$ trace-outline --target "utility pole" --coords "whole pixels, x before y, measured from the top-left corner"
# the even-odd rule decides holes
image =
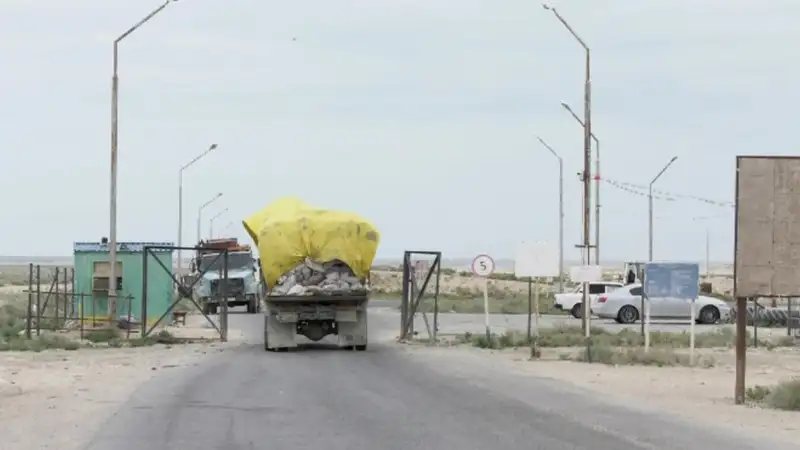
[[[648,261],[653,261],[653,185],[670,166],[677,160],[677,156],[673,156],[670,160],[652,180],[649,184],[648,197],[648,205],[649,203],[648,214],[649,229],[648,236]]]
[[[163,10],[175,0],[168,0],[162,4],[123,33],[113,41],[112,66],[111,111],[111,150],[110,185],[110,227],[108,248],[109,252],[109,265],[108,312],[109,325],[116,321],[117,306],[117,272],[116,268],[117,260],[117,183],[118,161],[118,90],[119,82],[118,69],[119,43]]]
[[[595,143],[595,172],[594,176],[595,184],[595,219],[594,223],[595,231],[595,239],[594,243],[595,257],[595,264],[600,266],[600,185],[601,181],[600,174],[600,160],[601,156],[600,149],[600,142],[594,133],[592,132],[591,136]],[[585,127],[584,123],[566,102],[561,102],[561,104],[583,128]]]
[[[544,141],[541,137],[537,136],[537,138],[543,146],[544,146],[557,158],[559,165],[559,187],[558,191],[559,199],[559,275],[559,292],[564,292],[564,288],[563,284],[564,278],[564,261],[563,257],[564,253],[564,242],[563,238],[564,222],[563,197],[563,160],[557,152]]]
[[[591,68],[590,50],[588,46],[557,11],[556,9],[546,4],[542,4],[544,9],[552,12],[555,16],[585,50],[585,75],[584,98],[584,145],[583,172],[582,176],[583,186],[583,238],[584,262],[587,266],[590,262],[590,253],[591,243],[590,239],[591,219],[590,197],[591,193],[590,179],[591,163],[591,124]],[[583,283],[582,308],[582,325],[587,342],[590,337],[590,306],[588,294],[589,283]]]

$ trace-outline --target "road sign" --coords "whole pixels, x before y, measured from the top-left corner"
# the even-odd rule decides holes
[[[699,294],[699,265],[695,263],[646,263],[644,270],[644,294],[649,298],[676,298],[691,301],[696,299]]]
[[[595,265],[588,265],[586,266],[575,266],[570,268],[570,278],[572,282],[582,283],[602,281],[602,267]]]
[[[515,276],[520,277],[560,277],[559,251],[558,247],[545,242],[523,242],[517,249],[515,257]]]
[[[471,266],[473,274],[477,276],[484,277],[488,277],[494,272],[495,268],[495,264],[493,259],[488,255],[484,254],[480,254],[474,258]]]

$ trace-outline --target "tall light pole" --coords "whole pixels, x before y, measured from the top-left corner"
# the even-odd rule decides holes
[[[584,98],[584,165],[582,176],[584,185],[583,218],[583,244],[585,264],[589,264],[589,254],[591,246],[590,237],[590,184],[591,134],[591,83],[590,60],[590,49],[554,7],[543,4],[544,9],[552,12],[556,17],[585,50],[585,75]],[[583,283],[582,310],[582,325],[585,337],[589,339],[590,335],[589,314],[585,312],[589,311],[588,283]]]
[[[648,243],[649,241],[648,261],[653,261],[653,193],[652,195],[653,185],[670,166],[677,160],[677,156],[673,156],[670,160],[652,180],[649,184],[648,196],[649,210],[648,216],[649,224]]]
[[[209,200],[200,206],[198,210],[197,223],[197,242],[199,243],[201,240],[201,218],[203,209],[210,205],[217,200],[223,195],[221,191]]]
[[[183,201],[182,176],[184,171],[204,157],[209,153],[217,148],[217,144],[211,144],[208,149],[185,164],[179,169],[178,209],[178,235],[177,242],[179,249],[177,251],[177,256],[178,260],[177,265],[177,270],[180,275],[182,268],[182,251],[179,247],[182,247],[182,237],[183,223],[182,219],[183,209]]]
[[[209,219],[209,239],[213,239],[214,238],[213,227],[214,221],[229,210],[227,209],[229,208],[225,208]]]
[[[563,286],[564,276],[564,261],[563,257],[564,253],[564,242],[563,238],[564,222],[563,197],[563,160],[558,153],[541,138],[538,135],[537,138],[543,146],[544,146],[557,158],[559,165],[559,249],[559,292],[564,292]]]
[[[710,229],[707,222],[709,220],[718,218],[718,216],[703,216],[699,217],[694,217],[693,222],[705,222],[705,278],[708,280],[710,276]]]
[[[600,151],[600,143],[595,134],[593,133],[590,135],[595,142],[595,173],[594,177],[595,183],[595,220],[594,224],[595,230],[595,240],[594,244],[595,250],[595,264],[599,265],[600,263],[599,257],[600,253],[600,180],[600,160],[601,156]],[[583,128],[584,125],[584,121],[580,119],[567,103],[561,101],[561,104]]]
[[[109,263],[108,316],[110,321],[116,320],[116,306],[117,276],[116,272],[117,254],[117,186],[118,151],[118,88],[119,84],[118,69],[118,51],[119,43],[163,10],[175,0],[167,0],[123,33],[113,41],[112,68],[111,109],[111,157],[110,180],[110,221],[109,244]]]

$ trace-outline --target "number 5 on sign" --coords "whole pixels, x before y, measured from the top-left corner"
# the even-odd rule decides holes
[[[474,258],[471,266],[473,274],[483,278],[484,315],[487,341],[490,341],[491,337],[489,314],[488,289],[488,277],[495,271],[495,264],[493,259],[489,255],[481,254]]]

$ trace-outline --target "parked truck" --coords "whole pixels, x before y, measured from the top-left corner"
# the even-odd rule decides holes
[[[316,342],[330,335],[336,336],[339,347],[362,351],[366,350],[368,343],[367,309],[369,300],[369,272],[377,250],[380,235],[374,225],[355,214],[314,208],[292,197],[281,199],[244,221],[245,227],[258,248],[260,257],[259,264],[264,290],[264,346],[266,351],[284,351],[297,346],[298,334]]]
[[[200,242],[192,266],[192,270],[195,276],[199,276],[200,280],[195,284],[195,296],[199,301],[204,314],[216,314],[221,304],[222,298],[222,284],[224,277],[224,259],[223,251],[227,249],[227,287],[226,292],[229,307],[246,306],[248,313],[254,314],[260,311],[260,299],[261,289],[251,246],[239,244],[237,238],[225,238],[223,239],[212,239]]]

